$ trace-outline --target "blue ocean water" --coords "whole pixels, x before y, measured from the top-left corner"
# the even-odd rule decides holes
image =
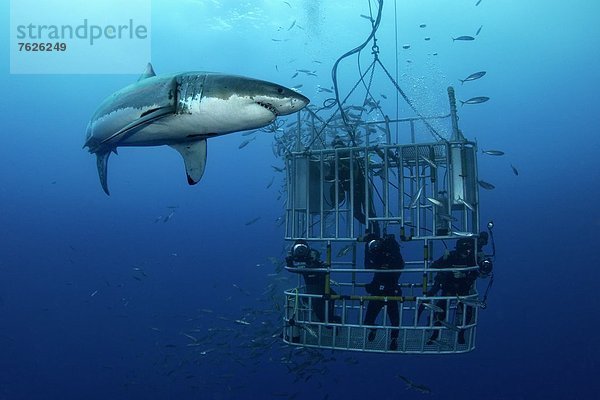
[[[271,168],[284,164],[272,155],[272,136],[263,132],[245,148],[237,149],[244,138],[238,133],[209,140],[208,165],[201,183],[188,187],[179,154],[167,148],[125,148],[111,158],[109,177],[112,195],[108,198],[99,187],[94,156],[81,149],[88,120],[104,97],[138,78],[132,75],[9,75],[8,37],[1,35],[2,138],[0,164],[0,399],[243,399],[247,398],[384,399],[562,399],[593,398],[600,388],[596,375],[600,350],[597,340],[600,301],[597,295],[600,217],[599,111],[600,65],[600,4],[594,1],[504,1],[384,0],[384,16],[378,36],[382,61],[392,66],[395,60],[394,15],[398,17],[400,84],[423,109],[445,107],[446,86],[455,86],[459,100],[488,95],[491,101],[459,108],[461,130],[484,148],[505,150],[505,157],[479,157],[480,176],[497,187],[492,191],[481,191],[482,220],[494,219],[498,253],[494,286],[486,310],[481,311],[475,352],[461,355],[431,356],[380,355],[330,351],[302,353],[287,347],[278,339],[269,290],[275,268],[268,257],[283,258],[283,228],[275,222],[283,214],[282,175]],[[370,31],[368,1],[279,0],[152,2],[152,62],[157,73],[203,70],[250,76],[292,86],[303,83],[302,92],[318,105],[329,95],[316,89],[331,86],[330,70],[337,57],[363,41]],[[341,66],[340,80],[346,87],[356,81],[356,70],[349,63]],[[406,389],[398,374],[431,388],[429,395]],[[487,70],[485,78],[461,85],[459,80],[478,70]],[[482,25],[474,42],[451,41],[452,36],[472,35]],[[297,69],[315,70],[318,76],[291,77]],[[7,4],[0,14],[4,27],[9,23]],[[391,95],[394,91],[381,80],[379,89]],[[244,317],[251,325],[235,324]],[[519,168],[515,177],[509,165]]]

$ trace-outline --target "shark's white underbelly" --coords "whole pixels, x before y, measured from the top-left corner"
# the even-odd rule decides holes
[[[203,137],[211,137],[235,132],[263,127],[275,119],[275,115],[262,107],[255,105],[246,97],[232,97],[225,99],[206,97],[199,99],[191,99],[188,103],[190,112],[167,116],[149,124],[122,139],[117,146],[149,146],[176,143],[187,140],[197,140]],[[104,127],[107,131],[103,136],[108,137],[123,126],[125,121],[131,121],[133,115],[138,116],[143,112],[141,110],[132,109],[117,111],[111,118],[111,122]]]

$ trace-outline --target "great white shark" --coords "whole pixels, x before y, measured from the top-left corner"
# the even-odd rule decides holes
[[[168,145],[178,151],[184,159],[188,183],[192,185],[201,180],[205,168],[208,138],[235,132],[260,128],[270,124],[279,116],[286,115],[299,111],[309,103],[309,99],[292,90],[277,84],[245,77],[208,72],[189,72],[157,76],[149,63],[138,81],[112,94],[102,102],[88,124],[84,147],[97,156],[97,168],[103,190],[108,196],[107,165],[110,154],[122,146],[153,146]]]

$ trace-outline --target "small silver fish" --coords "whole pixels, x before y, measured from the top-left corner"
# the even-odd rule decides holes
[[[425,198],[433,204],[439,207],[444,207],[444,204],[440,201],[434,198],[429,197]]]
[[[478,0],[476,4],[474,5],[477,6],[482,2],[482,1],[483,0]]]
[[[456,326],[457,325],[451,324],[443,320],[439,321],[442,326],[446,327],[446,328],[455,332],[459,332],[460,330],[461,329]]]
[[[184,336],[185,336],[191,340],[196,343],[198,342],[198,339],[195,337],[184,332],[180,333]]]
[[[475,36],[476,34],[476,36],[479,35],[480,31],[481,32],[483,25],[481,25],[476,32]]]
[[[488,190],[492,190],[495,189],[495,186],[492,184],[482,180],[478,180],[478,184],[484,189]]]
[[[489,155],[496,156],[501,156],[505,154],[503,151],[497,150],[482,150],[482,153]]]
[[[408,49],[412,46],[409,44],[405,44],[401,47],[404,49]]]
[[[431,390],[430,388],[426,386],[421,384],[417,384],[411,381],[407,378],[399,374],[399,378],[405,382],[407,386],[407,389],[412,389],[421,393],[426,394],[431,394]]]
[[[250,296],[250,293],[245,290],[236,284],[235,283],[231,285],[237,289],[244,294],[248,296]],[[221,317],[226,320],[228,320],[224,317]]]
[[[511,167],[513,172],[517,177],[519,174],[519,173],[517,169],[511,164]]]
[[[438,213],[437,216],[443,220],[448,222],[452,222],[457,220],[456,218],[450,215],[442,213]]]
[[[307,325],[300,325],[302,329],[303,329],[309,333],[309,334],[315,338],[319,338],[318,337],[317,333],[309,326]]]
[[[273,176],[272,178],[266,187],[267,189],[271,187],[274,182],[275,177]]]
[[[349,253],[349,251],[353,248],[353,244],[349,244],[347,245],[338,251],[337,256],[339,258],[344,256]]]
[[[299,84],[292,87],[294,89],[299,89],[303,87],[303,84]]]
[[[248,226],[253,224],[259,220],[260,220],[261,216],[257,217],[251,220],[246,222],[245,225]],[[235,287],[235,284],[234,285]]]
[[[421,186],[412,200],[410,204],[410,208],[415,208],[418,203],[419,199],[422,194],[423,190],[423,186]]]
[[[433,168],[437,168],[437,166],[433,161],[428,158],[424,156],[421,156],[422,159],[426,162]]]
[[[296,74],[295,72],[291,78],[292,79],[298,76],[298,72],[296,72]]]
[[[176,212],[172,211],[165,217],[164,216],[163,223],[164,223],[168,222],[174,215],[175,213]]]
[[[429,309],[434,312],[441,313],[445,311],[440,307],[434,304],[428,302],[424,302],[420,304],[425,308]]]
[[[462,237],[470,237],[474,236],[474,234],[470,232],[452,231],[452,235]]]
[[[295,26],[296,22],[296,20],[294,20],[291,25],[287,30],[288,31],[289,31]]]
[[[245,147],[251,142],[256,139],[256,136],[255,136],[250,139],[244,140],[238,147],[238,149],[241,149]]]
[[[425,28],[426,26],[426,24],[420,24],[419,27],[421,28]]]
[[[471,211],[475,211],[473,206],[467,202],[463,199],[462,198],[458,198],[458,202],[462,203],[465,207],[469,208]]]
[[[474,97],[469,99],[465,101],[460,101],[461,103],[461,105],[468,104],[478,104],[486,102],[491,99],[490,98],[485,96],[480,96],[478,97]]]
[[[452,38],[453,41],[459,40],[460,41],[471,41],[475,40],[475,38],[471,36],[458,36],[460,37]]]
[[[469,306],[486,308],[485,304],[483,301],[476,298],[474,299],[470,298],[466,298],[458,296],[456,298],[457,302],[459,302]]]
[[[470,75],[464,79],[463,80],[459,79],[462,85],[464,82],[476,80],[482,78],[485,74],[486,76],[486,71],[480,71]]]

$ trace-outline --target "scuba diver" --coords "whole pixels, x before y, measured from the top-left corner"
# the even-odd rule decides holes
[[[352,195],[353,203],[353,216],[357,221],[366,226],[366,218],[367,212],[365,187],[366,181],[364,168],[358,162],[354,161],[351,167],[351,152],[338,150],[337,154],[338,160],[338,204],[342,204],[346,199],[346,197]],[[349,148],[337,134],[332,141],[331,146],[335,149]],[[328,181],[335,181],[335,159],[328,162],[330,174],[326,178]],[[330,189],[329,198],[330,204],[335,204],[336,185],[332,185]],[[371,226],[367,226],[375,235],[379,236],[379,227],[376,222],[372,222]],[[371,218],[376,216],[373,202],[369,200],[368,214]],[[353,191],[351,194],[351,175],[353,178]],[[371,191],[369,187],[368,195],[371,199]]]
[[[305,240],[297,240],[292,247],[289,254],[286,258],[286,264],[288,268],[297,268],[293,263],[303,263],[305,267],[298,272],[303,276],[307,294],[321,295],[323,297],[311,297],[310,300],[315,315],[319,322],[334,323],[341,323],[341,318],[334,315],[334,300],[329,299],[330,296],[338,294],[331,288],[328,294],[325,293],[326,281],[328,278],[326,271],[315,271],[314,269],[325,268],[325,264],[320,260],[320,254],[317,250],[311,249]],[[327,314],[328,318],[326,318],[325,308],[326,300],[328,301]]]
[[[404,261],[400,252],[400,247],[393,234],[386,235],[382,238],[374,234],[368,234],[365,238],[365,268],[379,270],[383,272],[375,272],[370,283],[365,285],[366,292],[374,296],[401,296],[401,289],[398,284],[400,276],[400,272],[385,272],[385,270],[399,270],[404,268]],[[382,308],[387,305],[387,312],[391,325],[395,327],[400,327],[398,301],[371,300],[368,302],[364,324],[367,325],[375,325],[375,321]],[[397,339],[399,335],[399,329],[392,329],[391,333],[390,350],[397,350]],[[377,329],[371,327],[367,337],[369,341],[373,341],[376,336]]]
[[[475,240],[471,238],[462,238],[457,241],[454,250],[438,259],[430,265],[432,269],[462,268],[479,266],[478,269],[463,271],[441,271],[436,273],[433,284],[425,296],[436,296],[439,291],[445,297],[463,296],[473,294],[474,284],[478,277],[490,275],[492,268],[492,260],[483,254],[482,247],[487,244],[488,233],[480,232],[477,250],[475,253]],[[436,309],[434,326],[440,326],[445,325],[445,321],[448,303],[448,299],[441,299],[436,301],[434,306],[429,307]],[[461,321],[466,306],[466,315],[465,325],[472,323],[474,309],[472,305],[468,305],[459,301],[457,305],[457,320]],[[465,344],[465,331],[461,328],[458,332],[458,344]],[[435,329],[427,343],[431,344],[438,338],[440,330]],[[421,303],[418,312],[418,319],[426,305]]]

